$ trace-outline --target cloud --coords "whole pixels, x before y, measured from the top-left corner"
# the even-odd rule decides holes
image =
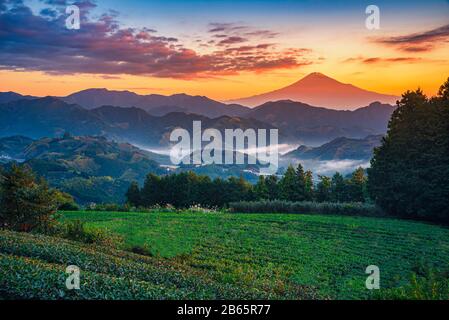
[[[237,31],[241,32],[242,30],[249,29],[249,26],[244,25],[235,23],[229,23],[213,22],[215,23],[210,23],[209,26],[210,26],[209,33],[226,32],[233,32]]]
[[[227,39],[221,40],[218,44],[219,46],[223,46],[236,44],[249,41],[248,40],[248,39],[243,38],[238,36],[233,36],[229,37],[225,38]]]
[[[345,60],[343,62],[351,63],[352,62],[357,62],[369,65],[380,64],[388,65],[396,63],[417,63],[422,62],[425,60],[423,58],[413,57],[368,57],[370,58],[362,57],[353,57]]]
[[[257,30],[253,31],[244,33],[245,36],[249,36],[250,37],[254,36],[264,38],[274,38],[279,35],[279,33],[268,30]]]
[[[41,71],[51,74],[97,74],[113,76],[123,74],[191,79],[190,78],[212,77],[243,72],[262,72],[277,69],[286,69],[298,67],[312,63],[307,57],[308,51],[296,51],[278,50],[274,44],[265,44],[235,47],[250,39],[228,34],[234,32],[255,31],[246,26],[233,24],[213,24],[208,32],[215,33],[219,29],[228,35],[210,53],[202,54],[183,45],[181,41],[174,37],[156,35],[157,30],[144,28],[124,28],[120,26],[117,12],[110,11],[95,19],[90,18],[89,11],[95,7],[94,3],[86,0],[77,2],[83,7],[81,30],[69,30],[65,28],[66,13],[60,7],[67,3],[62,0],[48,0],[44,2],[50,7],[35,15],[22,1],[0,0],[0,42],[2,47],[0,51],[0,69],[23,71]]]
[[[415,33],[407,35],[387,37],[377,38],[372,41],[386,46],[390,46],[395,48],[401,51],[408,52],[423,52],[430,51],[436,48],[439,44],[449,42],[449,24],[430,30],[418,33]]]

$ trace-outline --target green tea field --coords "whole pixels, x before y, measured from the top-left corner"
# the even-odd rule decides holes
[[[153,256],[178,263],[201,273],[221,284],[229,284],[244,288],[251,288],[285,298],[301,298],[300,292],[302,287],[313,288],[319,296],[339,299],[366,298],[372,294],[365,287],[367,265],[379,265],[381,276],[381,288],[396,287],[409,280],[412,272],[418,272],[425,267],[449,271],[449,230],[438,226],[400,220],[353,217],[269,214],[189,214],[163,213],[159,214],[143,213],[74,212],[65,214],[65,219],[80,219],[92,226],[105,228],[124,237],[127,248],[138,246],[147,249]]]

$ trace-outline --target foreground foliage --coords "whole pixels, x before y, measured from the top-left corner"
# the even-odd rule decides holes
[[[384,300],[388,299],[401,300],[449,300],[449,272],[435,272],[431,270],[426,270],[426,274],[420,274],[413,273],[410,278],[409,282],[398,288],[393,288],[382,291],[374,295],[375,298]]]

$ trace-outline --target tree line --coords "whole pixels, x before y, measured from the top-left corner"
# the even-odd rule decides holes
[[[348,178],[343,177],[340,173],[336,173],[333,177],[319,176],[319,182],[314,184],[312,171],[305,171],[302,165],[298,164],[296,168],[289,166],[283,176],[279,179],[276,175],[268,176],[260,176],[257,184],[253,185],[242,178],[232,177],[226,180],[219,178],[212,180],[208,176],[198,175],[192,172],[186,172],[161,176],[150,174],[146,177],[143,187],[141,189],[136,181],[131,184],[126,194],[127,203],[137,207],[149,207],[157,205],[171,205],[181,208],[185,208],[194,205],[200,205],[210,207],[223,207],[232,202],[245,201],[270,200],[330,202],[364,202],[368,199],[366,191],[366,177],[364,169],[359,168]]]

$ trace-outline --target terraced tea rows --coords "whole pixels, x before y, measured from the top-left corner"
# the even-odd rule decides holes
[[[56,238],[4,231],[0,232],[0,297],[7,298],[54,299],[194,299],[283,298],[273,294],[250,288],[241,288],[228,284],[220,284],[208,278],[207,274],[199,272],[176,262],[163,259],[146,257],[104,247],[88,246]],[[82,270],[81,279],[81,290],[67,290],[65,283],[67,276],[65,270],[68,265],[76,265]],[[309,293],[305,292],[301,298],[308,298]]]

